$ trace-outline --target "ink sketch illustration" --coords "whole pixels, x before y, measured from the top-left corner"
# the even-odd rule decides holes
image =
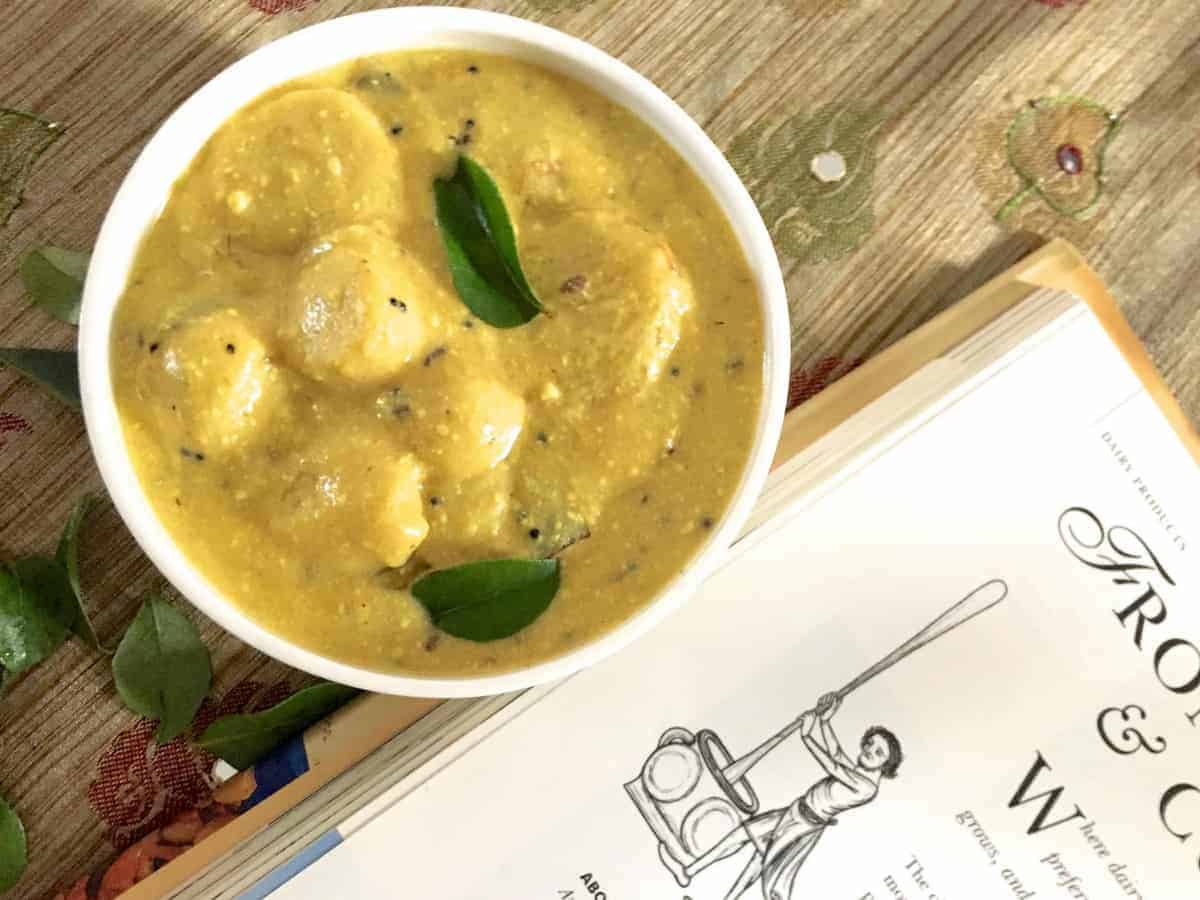
[[[764,900],[798,900],[809,895],[803,887],[803,867],[827,830],[844,822],[853,828],[853,810],[878,801],[886,802],[888,780],[903,776],[904,736],[889,729],[886,722],[867,728],[850,752],[844,749],[835,729],[835,719],[843,704],[863,685],[1001,603],[1009,592],[1004,580],[994,579],[980,585],[903,643],[837,690],[821,695],[816,703],[745,755],[735,758],[715,731],[668,727],[636,777],[623,786],[658,843],[658,855],[665,869],[681,889],[702,881],[731,884],[724,900],[761,895]],[[799,783],[793,796],[772,798],[763,805],[750,782],[751,770],[784,744],[790,752],[798,743],[817,766],[797,765]]]

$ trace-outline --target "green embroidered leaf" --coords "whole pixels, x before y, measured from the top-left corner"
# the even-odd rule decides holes
[[[30,668],[49,656],[65,641],[68,631],[63,621],[65,605],[69,597],[69,588],[65,575],[55,561],[42,558],[27,558],[0,568],[0,663],[7,672],[15,674]]]
[[[0,894],[15,886],[26,867],[27,863],[27,843],[23,823],[5,799],[0,798]]]
[[[63,402],[77,410],[81,408],[81,400],[78,377],[78,365],[77,354],[73,351],[61,351],[26,349],[0,348],[0,362],[11,367],[42,387]]]
[[[520,264],[514,229],[497,186],[485,170],[469,157],[460,156],[452,178],[435,180],[434,187],[438,224],[446,251],[455,289],[465,304],[478,318],[498,328],[508,328],[527,323],[542,311],[542,306],[526,279]]]
[[[80,304],[85,277],[91,254],[75,252],[52,246],[47,246],[31,250],[21,262],[21,275],[29,301],[59,319],[70,324],[78,324]]]
[[[1094,101],[1074,96],[1059,96],[1030,101],[1018,112],[1006,131],[1006,150],[1009,164],[1024,185],[995,215],[1002,222],[1031,197],[1038,196],[1057,214],[1077,220],[1084,220],[1097,209],[1105,190],[1105,155],[1120,126],[1119,117]],[[1063,166],[1064,153],[1070,166]]]
[[[107,652],[100,642],[85,609],[85,600],[79,573],[78,554],[78,532],[84,520],[99,499],[93,494],[83,495],[76,504],[61,535],[56,555],[56,561],[65,574],[70,591],[70,602],[67,608],[64,623],[75,635],[94,648]]]
[[[4,226],[20,202],[29,176],[38,158],[57,138],[62,132],[60,126],[27,113],[8,109],[0,109],[0,227]]]
[[[798,114],[772,127],[761,123],[750,127],[736,136],[729,149],[730,161],[748,186],[780,252],[806,265],[840,258],[858,248],[875,227],[873,206],[876,144],[885,121],[876,109],[830,105],[809,114]],[[842,170],[841,177],[823,181],[816,173],[819,161]]]
[[[247,769],[269,752],[290,738],[303,732],[310,725],[330,714],[359,693],[356,689],[325,681],[302,690],[269,709],[258,713],[232,715],[216,720],[206,729],[197,742],[200,747],[217,756],[239,770]]]
[[[556,559],[527,560],[523,559],[503,559],[474,562],[426,574],[413,583],[411,590],[414,597],[425,606],[435,626],[454,636],[473,641],[486,642],[509,637],[533,622],[548,608],[560,585],[561,563]]]
[[[112,669],[118,693],[129,708],[146,717],[160,720],[156,738],[160,744],[169,741],[188,727],[210,687],[212,673],[209,655],[193,625],[183,614],[161,597],[149,596],[121,640],[112,661]]]

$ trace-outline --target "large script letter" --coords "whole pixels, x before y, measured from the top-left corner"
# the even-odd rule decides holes
[[[1030,790],[1043,771],[1047,772],[1052,769],[1039,751],[1034,763],[1008,804],[1010,809],[1039,801],[1043,802],[1027,833],[1031,835],[1062,825],[1076,818],[1084,818],[1084,813],[1079,806],[1074,805],[1074,812],[1051,821],[1048,818],[1059,802],[1065,790],[1062,786],[1055,786],[1037,794],[1029,794]]]
[[[1094,512],[1082,507],[1071,507],[1059,516],[1058,529],[1063,544],[1076,559],[1092,568],[1113,573],[1113,583],[1119,585],[1144,583],[1143,578],[1136,573],[1158,573],[1168,584],[1175,585],[1174,581],[1145,541],[1133,530],[1125,526],[1116,526],[1106,529]]]

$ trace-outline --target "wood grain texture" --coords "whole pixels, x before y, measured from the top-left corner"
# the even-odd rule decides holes
[[[751,128],[774,129],[826,107],[872,110],[880,116],[868,202],[874,226],[853,252],[820,264],[784,257],[793,316],[794,367],[871,357],[1054,235],[1072,239],[1103,277],[1193,422],[1200,414],[1200,313],[1193,295],[1200,271],[1200,9],[1195,0],[1100,0],[1058,8],[1029,0],[501,0],[457,4],[514,13],[548,22],[613,53],[661,85],[727,149]],[[0,345],[62,348],[74,342],[72,329],[25,306],[16,261],[33,244],[88,248],[117,186],[145,141],[176,105],[229,63],[275,38],[312,22],[393,3],[338,0],[5,0],[0,35],[0,106],[24,109],[65,124],[67,130],[38,163],[22,204],[0,236]],[[29,828],[31,867],[13,896],[34,897],[108,859],[113,852],[85,796],[99,756],[118,731],[134,722],[115,696],[106,660],[73,643],[15,684],[0,704],[0,790],[19,810]],[[1006,176],[1002,129],[1029,99],[1062,94],[1085,95],[1122,116],[1123,126],[1109,153],[1112,179],[1097,216],[1080,223],[1033,208],[1005,228],[993,220],[996,178]],[[11,376],[0,372],[0,412],[22,417],[31,427],[5,432],[0,453],[0,554],[49,551],[78,493],[99,486],[79,417]],[[163,583],[107,507],[88,527],[84,568],[101,637],[112,642],[131,616],[141,593]],[[305,681],[201,621],[217,669],[217,693],[245,679]],[[794,190],[804,159],[782,159],[756,194]]]

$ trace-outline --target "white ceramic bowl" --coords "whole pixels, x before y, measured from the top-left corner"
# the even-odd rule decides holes
[[[549,28],[499,14],[450,8],[410,7],[351,15],[301,30],[260,49],[225,70],[178,108],[149,142],[120,187],[98,236],[85,286],[79,334],[79,361],[84,415],[96,461],[116,508],[144,551],[167,578],[204,613],[244,641],[291,666],[334,681],[377,692],[434,697],[478,696],[511,691],[562,678],[615,652],[652,627],[692,593],[737,536],[763,486],[779,436],[786,399],[790,338],[785,290],[772,243],[753,202],[720,151],[690,117],[645,78],[594,47]],[[330,659],[275,635],[244,614],[208,582],[179,549],[156,516],[139,483],[125,445],[110,378],[110,333],[113,315],[142,236],[164,208],[172,186],[212,133],[236,110],[275,85],[359,56],[422,46],[467,48],[525,59],[571,76],[633,111],[667,140],[707,184],[734,228],[754,275],[765,314],[764,402],[757,420],[753,451],[732,504],[701,551],[651,604],[603,637],[546,662],[502,674],[456,678],[429,678],[379,672]]]

